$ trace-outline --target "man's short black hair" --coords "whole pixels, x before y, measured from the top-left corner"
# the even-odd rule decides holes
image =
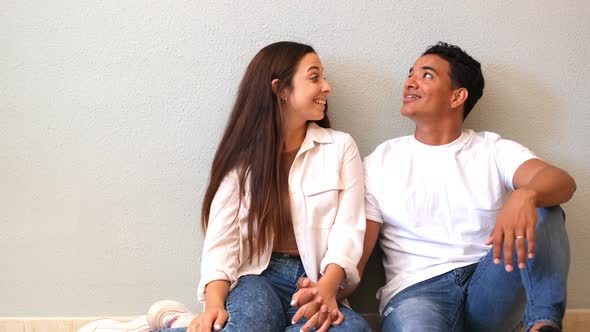
[[[482,96],[485,82],[481,69],[481,64],[469,55],[458,46],[439,41],[436,45],[428,47],[422,55],[434,54],[446,60],[450,66],[450,78],[455,88],[466,88],[468,91],[468,97],[464,105],[464,110],[463,119],[465,119],[473,108],[476,103]]]

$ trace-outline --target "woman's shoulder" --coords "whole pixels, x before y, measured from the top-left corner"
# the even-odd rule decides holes
[[[353,143],[356,145],[355,141],[351,134],[343,131],[332,129],[334,128],[325,128],[321,127],[314,123],[310,125],[309,129],[313,134],[319,138],[317,141],[323,141],[327,143],[331,142],[340,143],[349,143],[347,144]]]
[[[332,129],[333,128],[328,128],[328,129],[334,138],[335,140],[350,141],[354,141],[354,139],[350,133],[338,130]]]

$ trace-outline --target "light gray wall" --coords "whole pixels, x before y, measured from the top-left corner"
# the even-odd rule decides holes
[[[312,44],[321,56],[334,91],[329,100],[335,127],[353,134],[364,156],[386,139],[411,133],[412,123],[399,115],[401,87],[409,67],[425,47],[440,40],[459,44],[482,62],[487,80],[485,95],[467,122],[468,128],[492,130],[526,145],[547,160],[567,169],[578,181],[578,193],[565,207],[572,249],[572,264],[569,288],[570,307],[590,307],[590,289],[584,285],[590,272],[589,176],[590,162],[590,70],[590,5],[585,1],[369,1],[31,1],[1,0],[0,11],[0,316],[121,315],[141,313],[157,299],[170,298],[193,304],[202,242],[199,227],[199,210],[212,158],[245,66],[260,48],[277,40],[294,40]]]

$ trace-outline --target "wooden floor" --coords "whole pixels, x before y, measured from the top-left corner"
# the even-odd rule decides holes
[[[4,317],[0,317],[0,332],[75,332],[85,324],[97,318],[93,317]],[[571,309],[566,312],[563,331],[568,332],[583,332],[590,331],[590,309]],[[372,326],[374,331],[378,332],[378,316],[375,314],[366,314],[365,316]],[[130,317],[116,317],[116,319],[123,320],[130,320]]]

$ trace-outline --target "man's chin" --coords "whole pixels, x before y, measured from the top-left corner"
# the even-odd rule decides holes
[[[400,114],[405,117],[410,118],[412,118],[415,113],[412,110],[402,106],[402,108],[400,110]]]

